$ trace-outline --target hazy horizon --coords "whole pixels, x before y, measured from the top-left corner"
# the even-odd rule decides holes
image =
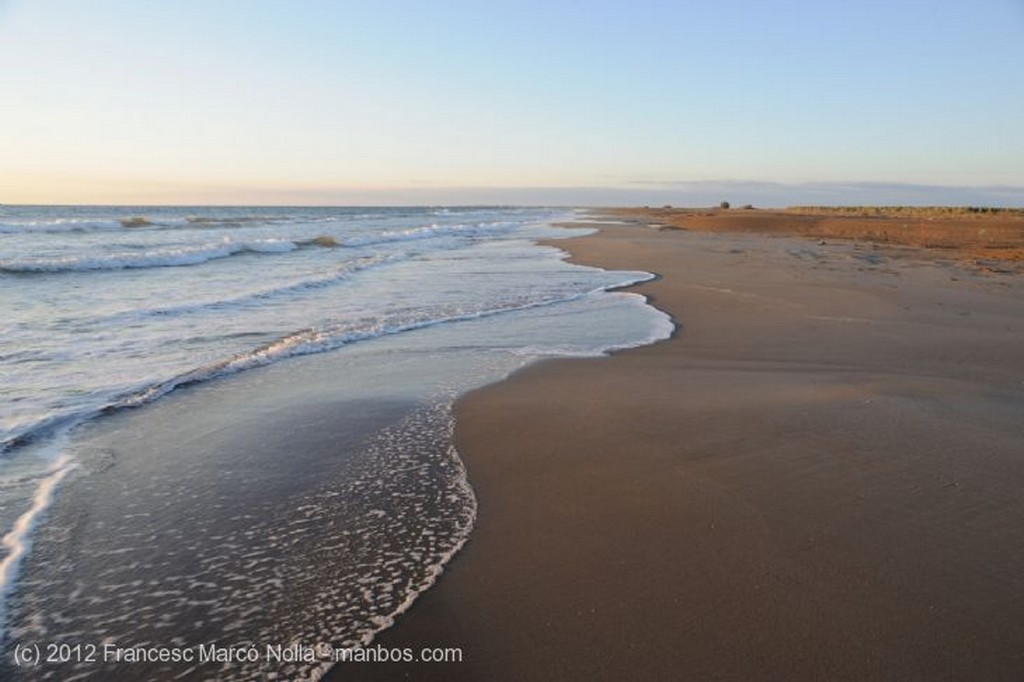
[[[1024,207],[1024,188],[1000,186],[980,187],[955,187],[886,183],[810,183],[790,185],[766,182],[698,182],[655,188],[560,187],[488,188],[416,188],[381,190],[294,191],[275,189],[219,192],[207,189],[194,195],[197,201],[162,199],[156,195],[129,197],[120,201],[98,201],[4,202],[0,205],[186,206],[300,206],[315,207],[381,206],[558,206],[569,207],[654,206],[671,205],[679,207],[717,206],[723,200],[736,207],[749,204],[759,208],[781,208],[800,205],[903,205],[926,206],[980,206],[1010,208]]]

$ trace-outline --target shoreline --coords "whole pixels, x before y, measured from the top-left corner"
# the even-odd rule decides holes
[[[456,440],[479,501],[478,522],[467,544],[412,609],[374,640],[377,647],[462,647],[464,663],[337,665],[327,679],[615,679],[623,676],[734,679],[973,679],[1014,679],[1024,673],[1020,562],[1024,560],[1024,506],[1014,492],[1024,473],[1018,453],[1024,430],[1016,416],[1024,402],[1024,332],[1019,278],[975,273],[901,257],[897,250],[846,243],[815,246],[800,238],[668,231],[605,225],[597,234],[560,243],[576,263],[657,273],[659,278],[630,287],[678,322],[672,339],[602,358],[544,360],[461,398],[456,407]]]
[[[441,319],[410,334],[390,334],[331,353],[311,353],[209,381],[190,382],[134,409],[106,410],[102,417],[78,425],[68,449],[76,468],[37,530],[13,601],[10,646],[53,641],[89,644],[85,637],[128,645],[134,640],[188,649],[249,634],[271,643],[285,636],[309,643],[331,636],[335,644],[353,647],[387,626],[434,578],[465,538],[475,506],[452,447],[450,407],[455,395],[488,380],[494,381],[549,347],[552,353],[593,352],[630,338],[632,320],[654,315],[635,295],[591,306],[588,290],[648,277],[566,267],[560,253],[516,237],[500,252],[514,257],[522,252],[524,273],[534,273],[548,295],[530,299],[529,279],[512,277],[524,290],[518,306],[508,306],[500,295],[481,314]],[[102,675],[112,679],[206,673],[177,667],[177,659],[125,661],[62,661],[43,676]],[[517,268],[493,252],[483,255],[483,270],[494,279]],[[242,678],[274,662],[247,660],[217,675]],[[304,660],[277,672],[298,677],[318,674]],[[606,331],[576,343],[579,324]],[[9,655],[2,671],[20,677]],[[515,292],[490,279],[496,294]],[[465,279],[457,273],[450,278],[454,288]],[[577,321],[575,327],[564,328],[564,317]],[[501,313],[517,310],[511,321]],[[548,306],[563,303],[555,315]],[[121,624],[135,618],[129,631]]]

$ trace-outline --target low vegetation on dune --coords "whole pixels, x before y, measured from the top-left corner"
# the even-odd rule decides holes
[[[849,239],[887,245],[899,245],[954,250],[958,257],[973,259],[981,263],[992,260],[1024,261],[1024,208],[886,206],[799,206],[775,210],[754,209],[731,211],[719,208],[621,209],[617,213],[673,229],[731,232],[741,232],[801,236],[818,239]]]
[[[870,217],[940,218],[951,217],[982,217],[997,215],[1007,217],[1024,217],[1024,208],[1010,208],[965,206],[961,207],[951,206],[794,206],[786,209],[786,212],[799,215]]]

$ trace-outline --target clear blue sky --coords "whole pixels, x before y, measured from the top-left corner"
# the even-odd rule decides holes
[[[992,203],[1024,204],[1024,0],[752,1],[487,0],[373,1],[262,0],[0,0],[0,202],[319,203],[433,203],[505,201],[553,203],[642,203],[719,197],[779,204],[806,201],[957,203],[977,196]]]

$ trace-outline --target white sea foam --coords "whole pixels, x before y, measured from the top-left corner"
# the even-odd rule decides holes
[[[614,295],[627,300],[631,300],[637,306],[645,309],[650,319],[650,326],[645,336],[638,335],[634,338],[629,340],[611,344],[605,346],[601,354],[605,355],[616,351],[647,346],[671,338],[678,327],[671,316],[663,311],[649,304],[647,297],[641,294],[630,292],[616,292]],[[652,276],[639,281],[648,281]]]
[[[346,239],[343,244],[352,247],[366,246],[398,241],[406,241],[451,236],[469,237],[489,234],[510,227],[515,223],[502,221],[489,223],[446,225],[436,224],[395,231],[388,231]]]
[[[619,342],[603,341],[599,338],[582,339],[576,343],[570,343],[515,346],[508,351],[513,355],[526,358],[537,357],[602,357],[618,351],[650,345],[670,338],[676,329],[676,325],[669,315],[649,305],[643,295],[626,292],[616,292],[609,295],[617,297],[621,301],[628,301],[637,312],[643,314],[647,328],[646,334],[637,333],[633,338]]]
[[[391,627],[397,617],[411,608],[420,595],[435,584],[437,580],[443,573],[446,566],[461,550],[469,538],[476,523],[478,514],[478,502],[463,461],[453,444],[455,421],[451,415],[450,404],[446,407],[445,434],[449,444],[446,454],[447,463],[452,469],[454,474],[449,482],[453,489],[450,494],[452,501],[458,503],[461,522],[453,537],[448,538],[449,546],[438,554],[432,563],[426,566],[420,581],[404,594],[402,600],[391,611],[370,619],[373,627],[363,632],[358,645],[367,648],[379,633]],[[333,666],[329,663],[324,663],[313,668],[305,679],[312,681],[318,680]],[[423,535],[433,535],[432,531],[424,531]]]

